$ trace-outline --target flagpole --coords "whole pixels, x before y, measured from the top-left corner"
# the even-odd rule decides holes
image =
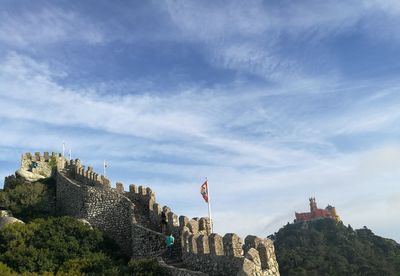
[[[212,234],[213,232],[213,224],[211,214],[211,210],[210,201],[211,201],[209,185],[207,177],[206,176],[207,187],[207,191],[208,199],[207,204],[208,202],[208,214],[210,221],[210,228]]]
[[[106,160],[104,160],[103,165],[103,174],[105,178],[106,176]]]
[[[63,140],[62,145],[62,157],[64,157],[65,153],[65,143]]]

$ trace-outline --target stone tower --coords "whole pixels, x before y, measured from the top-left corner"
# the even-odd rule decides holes
[[[312,212],[316,210],[317,210],[317,206],[316,202],[315,197],[311,197],[310,199],[309,197],[310,205],[310,211]]]

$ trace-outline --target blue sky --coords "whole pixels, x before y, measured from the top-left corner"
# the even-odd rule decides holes
[[[215,228],[218,233],[237,232],[243,237],[248,234],[269,235],[294,218],[294,212],[308,210],[308,197],[315,196],[320,207],[335,205],[345,224],[357,227],[368,226],[376,233],[399,241],[400,161],[400,46],[400,4],[394,0],[372,1],[71,1],[15,1],[1,0],[0,8],[0,178],[13,173],[17,169],[21,152],[60,151],[63,139],[74,156],[101,172],[104,158],[110,163],[109,173],[111,180],[153,187],[160,204],[170,206],[178,215],[205,216],[208,208],[199,195],[199,186],[207,175],[210,183]]]

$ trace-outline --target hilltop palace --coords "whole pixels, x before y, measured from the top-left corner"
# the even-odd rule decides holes
[[[341,221],[339,216],[337,215],[335,207],[329,205],[324,209],[319,209],[316,202],[315,198],[311,197],[310,199],[309,197],[310,207],[310,212],[300,213],[295,212],[295,218],[294,222],[300,222],[314,220],[314,219],[329,218],[334,220],[337,222]]]

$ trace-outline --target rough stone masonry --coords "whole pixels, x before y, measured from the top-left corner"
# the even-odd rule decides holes
[[[156,201],[154,192],[149,188],[133,185],[129,185],[129,191],[125,191],[122,183],[117,183],[115,189],[111,188],[110,181],[105,177],[94,172],[92,167],[86,167],[82,165],[79,159],[66,161],[64,157],[59,154],[24,154],[21,163],[21,167],[24,171],[33,170],[37,174],[56,177],[56,204],[58,213],[71,216],[88,221],[91,225],[100,229],[116,241],[125,253],[134,258],[158,257],[165,251],[164,236],[160,231],[161,213],[163,209],[167,214],[167,229],[174,234],[177,242],[178,256],[187,269],[178,268],[162,265],[173,275],[280,275],[272,241],[254,236],[247,236],[244,241],[236,234],[230,233],[221,236],[210,231],[210,223],[208,218],[194,218],[190,219],[184,216],[177,216],[166,206],[162,207]]]

